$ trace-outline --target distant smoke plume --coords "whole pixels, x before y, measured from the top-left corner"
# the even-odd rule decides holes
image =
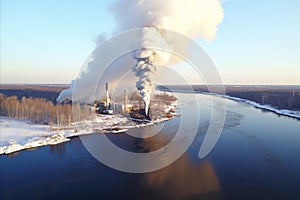
[[[72,80],[71,85],[72,86],[68,89],[63,90],[63,92],[61,92],[57,98],[57,101],[60,102],[61,102],[66,99],[72,100],[72,88],[74,88],[74,82],[76,81]]]
[[[175,31],[193,38],[201,37],[209,41],[215,37],[217,29],[217,25],[223,20],[223,11],[220,0],[134,0],[116,0],[114,3],[110,4],[109,9],[112,13],[116,22],[115,33],[134,28],[144,28],[141,44],[139,44],[141,48],[136,51],[133,56],[137,63],[131,69],[138,78],[136,86],[143,98],[145,105],[145,111],[147,112],[150,101],[150,93],[153,86],[153,81],[156,70],[157,63],[162,64],[168,63],[170,56],[160,51],[151,49],[148,47],[159,47],[162,49],[167,46],[172,46],[172,41],[168,36],[167,32],[162,30],[165,29]],[[95,65],[91,64],[84,73],[93,73]],[[96,49],[92,57],[97,61]],[[86,87],[90,87],[87,82],[82,84],[87,84]],[[98,65],[97,65],[97,67],[103,67]]]

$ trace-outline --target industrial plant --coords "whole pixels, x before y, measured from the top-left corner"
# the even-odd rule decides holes
[[[128,95],[126,88],[124,91],[123,101],[113,102],[112,99],[114,98],[109,96],[109,85],[110,84],[106,83],[105,88],[105,97],[98,101],[95,101],[94,107],[97,114],[107,115],[120,114],[135,122],[140,123],[145,123],[157,120],[157,119],[166,118],[170,119],[176,115],[175,106],[177,102],[177,98],[166,93],[166,92],[154,95],[152,99],[146,113],[145,107],[142,101],[142,99],[138,92],[134,92]]]

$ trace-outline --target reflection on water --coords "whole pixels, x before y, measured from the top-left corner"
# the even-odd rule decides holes
[[[226,113],[225,120],[224,124],[223,129],[230,129],[240,125],[241,121],[244,119],[244,115],[236,112],[227,110]],[[207,120],[203,122],[200,122],[199,129],[199,133],[206,134],[209,126],[210,122],[211,121]]]
[[[20,151],[16,151],[18,152],[13,152],[8,154],[8,157],[14,157],[19,155],[20,153]]]
[[[51,153],[59,154],[61,155],[65,154],[65,150],[66,151],[64,143],[60,143],[56,145],[51,145],[49,148]]]
[[[220,190],[220,184],[214,169],[209,160],[204,160],[200,162],[193,163],[189,156],[189,154],[185,153],[175,162],[167,167],[157,171],[144,174],[141,182],[144,187],[148,189],[155,196],[157,196],[161,199],[188,199],[198,197],[202,195],[219,192]],[[137,152],[149,152],[155,150],[164,146],[169,139],[171,134],[166,133],[158,136],[140,140],[136,141],[135,145],[139,147]],[[164,159],[168,159],[167,157]]]
[[[224,127],[226,129],[232,128],[237,126],[240,125],[242,119],[244,119],[244,115],[233,111],[227,110],[226,113],[226,115]]]
[[[166,199],[185,199],[194,198],[194,197],[216,192],[220,191],[221,187],[215,171],[213,167],[210,162],[206,160],[196,164],[190,164],[192,163],[188,155],[184,154],[178,161],[164,169],[154,172],[148,173],[144,175],[144,185],[148,188],[155,193],[160,194]]]
[[[254,149],[259,152],[260,156],[266,161],[271,163],[270,164],[274,167],[276,165],[281,165],[282,163],[279,157],[272,153],[270,148],[268,148],[263,139],[262,139],[255,135],[252,135],[242,130],[240,130],[236,133],[242,134],[249,142],[252,147],[253,145],[253,149]]]
[[[227,101],[228,105],[226,114],[225,127],[217,144],[209,156],[202,160],[197,156],[210,121],[210,97],[199,95],[200,119],[200,125],[197,129],[197,135],[187,152],[172,164],[160,170],[154,172],[141,174],[132,174],[116,171],[102,164],[87,151],[79,138],[74,138],[69,142],[51,146],[42,147],[35,150],[27,151],[0,157],[0,178],[1,200],[18,199],[126,199],[250,199],[299,199],[300,177],[299,171],[300,161],[299,157],[300,147],[300,122],[286,117],[279,117],[272,113],[266,113],[245,104],[231,101]],[[121,148],[134,152],[151,152],[161,148],[171,140],[178,129],[179,119],[174,119],[159,127],[152,129],[159,133],[155,135],[148,130],[144,131],[149,138],[137,138],[122,134],[115,134],[107,135],[110,140]],[[190,102],[189,94],[185,94],[187,101],[188,117],[194,118],[194,102]],[[95,134],[84,136],[85,140],[97,140],[105,136]],[[163,153],[158,161],[168,161],[170,153],[175,153],[170,151],[168,155]],[[194,126],[184,127],[187,135]],[[112,152],[106,151],[106,155],[110,156]],[[143,130],[138,133],[143,135]],[[136,133],[137,129],[132,134]]]

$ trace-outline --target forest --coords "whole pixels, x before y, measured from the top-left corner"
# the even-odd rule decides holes
[[[42,98],[23,97],[19,100],[17,96],[7,96],[1,93],[0,94],[0,115],[3,116],[20,119],[29,120],[34,123],[41,124],[53,125],[62,126],[70,125],[74,120],[73,111],[79,113],[84,109],[86,110],[85,106],[81,106],[79,103],[75,104],[54,104],[52,101]]]

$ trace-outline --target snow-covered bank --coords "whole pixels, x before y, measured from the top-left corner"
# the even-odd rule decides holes
[[[236,101],[243,102],[251,105],[257,108],[273,112],[279,115],[282,115],[298,119],[300,119],[300,111],[289,110],[285,109],[278,109],[273,107],[269,105],[264,105],[257,103],[253,101],[248,100],[239,98],[226,95],[222,97]]]
[[[70,126],[66,127],[58,127],[52,128],[47,125],[40,125],[32,124],[28,121],[9,118],[4,117],[0,117],[0,129],[1,133],[0,138],[0,154],[7,154],[18,151],[37,147],[49,145],[53,145],[64,142],[69,141],[71,137],[94,133],[97,132],[101,133],[105,133],[104,129],[108,129],[120,123],[124,123],[128,120],[126,118],[121,116],[115,115],[107,116],[103,115],[95,117],[96,118],[92,120],[87,120],[75,123]]]
[[[37,147],[49,145],[53,145],[64,142],[69,141],[71,137],[95,133],[116,133],[128,130],[128,129],[148,126],[152,126],[156,124],[162,123],[178,116],[178,113],[173,113],[171,117],[167,118],[165,117],[161,117],[148,123],[137,123],[122,115],[96,115],[94,119],[90,120],[86,120],[74,123],[67,127],[57,127],[53,128],[47,125],[40,125],[32,124],[28,121],[9,118],[4,117],[0,116],[0,154],[7,154],[18,151]],[[175,103],[165,107],[166,111],[174,109],[179,104]]]
[[[294,118],[299,119],[300,119],[300,111],[291,110],[283,109],[278,109],[273,107],[269,105],[266,105],[260,104],[256,102],[249,100],[240,98],[227,95],[223,95],[212,93],[202,92],[202,94],[212,95],[217,96],[228,99],[235,101],[242,102],[246,103],[260,109],[266,110],[277,114],[280,115]]]
[[[261,109],[265,110],[270,111],[279,115],[281,115],[298,119],[300,119],[300,111],[291,110],[283,109],[278,109],[273,107],[269,105],[265,105],[249,100],[231,96],[227,95],[222,95],[214,93],[209,92],[205,92],[186,90],[180,90],[172,89],[172,92],[185,93],[190,93],[210,95],[218,96],[224,98],[226,98],[232,100],[246,103],[255,107]],[[171,92],[169,90],[165,90],[161,89],[161,91]]]
[[[52,131],[50,126],[42,125],[32,125],[29,121],[13,119],[8,118],[4,117],[0,117],[0,154],[8,154],[13,152],[36,147],[48,145],[52,145],[68,141],[69,139],[65,137],[64,133]]]

